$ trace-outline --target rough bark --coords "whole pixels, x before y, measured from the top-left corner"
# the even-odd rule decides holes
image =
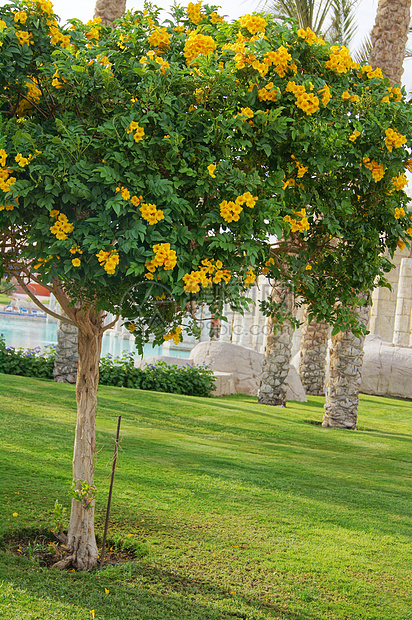
[[[380,67],[385,75],[388,77],[392,85],[401,83],[401,79],[403,72],[403,65],[410,21],[411,0],[379,0],[375,22],[371,35],[372,50],[369,61],[372,68]]]
[[[126,0],[96,0],[94,18],[101,18],[101,23],[106,26],[112,26],[115,20],[121,18],[124,13],[126,9]]]
[[[304,325],[302,333],[301,346],[301,354],[299,368],[299,372],[302,383],[305,390],[308,395],[325,395],[325,385],[326,357],[330,326],[324,321],[316,321],[315,319],[309,324],[307,310],[305,310],[304,319]]]
[[[99,364],[103,331],[102,314],[96,314],[92,308],[87,311],[81,310],[74,311],[73,315],[78,328],[78,349],[79,359],[76,388],[77,414],[73,460],[73,479],[76,483],[76,490],[81,490],[81,483],[87,483],[92,489],[94,482],[95,424],[97,400],[97,392],[99,377]],[[97,566],[98,554],[94,530],[94,504],[93,493],[89,493],[81,500],[72,498],[71,512],[67,538],[68,551],[65,559],[55,566],[61,568],[71,565],[78,570],[89,570]]]
[[[332,337],[332,344],[330,352],[329,378],[326,395],[325,411],[322,426],[356,430],[359,398],[359,390],[362,372],[364,336],[356,337],[349,331],[339,332],[339,333]],[[358,308],[360,320],[365,326],[368,322],[370,306]]]
[[[268,322],[265,351],[262,369],[261,383],[258,398],[258,403],[279,406],[286,406],[287,377],[289,370],[291,356],[293,329],[290,321],[285,320],[281,326],[274,324],[273,320],[269,318]],[[294,306],[294,295],[286,289],[281,286],[274,286],[272,290],[272,298],[278,303],[283,300],[285,304],[285,310],[292,313]]]
[[[76,383],[78,362],[78,327],[61,321],[57,333],[57,338],[56,355],[54,367],[54,381],[59,382]]]

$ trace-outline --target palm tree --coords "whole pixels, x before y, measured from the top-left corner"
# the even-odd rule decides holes
[[[364,338],[357,338],[347,331],[333,336],[330,361],[330,376],[326,395],[325,412],[322,425],[343,428],[356,428],[358,398],[362,367]],[[371,35],[371,43],[372,49],[369,60],[373,69],[380,67],[385,75],[389,78],[391,85],[400,84],[403,71],[403,65],[410,22],[411,0],[379,0],[375,22]],[[359,308],[361,321],[367,324],[370,307]]]
[[[347,45],[356,31],[353,9],[359,0],[273,0],[270,4],[264,2],[267,9],[275,18],[283,21],[291,18],[297,21],[300,27],[304,29],[309,28],[319,35],[323,27],[329,24],[326,30],[327,37],[331,42]],[[271,330],[267,337],[259,398],[259,403],[272,404],[285,404],[287,371],[284,370],[289,367],[292,344],[293,328],[288,324],[274,335]],[[302,340],[299,373],[303,384],[308,394],[324,395],[324,385],[327,345],[329,329],[326,323],[313,320],[308,326],[306,314],[306,318]],[[289,335],[290,341],[286,347],[285,341]],[[284,377],[284,385],[280,381],[280,377]],[[272,327],[271,321],[268,327]]]

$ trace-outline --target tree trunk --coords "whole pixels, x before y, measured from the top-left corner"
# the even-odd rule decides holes
[[[124,13],[126,9],[126,0],[96,0],[94,18],[101,18],[101,23],[106,26],[111,26],[115,20],[121,18]]]
[[[326,357],[330,326],[324,321],[316,321],[314,318],[309,324],[307,311],[305,308],[304,320],[304,324],[300,349],[301,353],[299,368],[299,372],[302,383],[305,390],[308,395],[318,395],[323,396],[325,393],[325,385]]]
[[[285,320],[281,326],[277,325],[270,317],[268,321],[265,351],[262,369],[261,381],[258,398],[258,403],[279,406],[286,406],[287,377],[289,372],[292,345],[293,329],[290,321]],[[284,301],[286,312],[292,312],[294,307],[294,294],[281,286],[274,286],[272,290],[272,298],[278,303]]]
[[[73,479],[78,499],[72,499],[70,519],[67,540],[68,551],[66,556],[61,562],[57,563],[56,568],[63,568],[71,565],[78,570],[89,570],[97,566],[98,554],[94,530],[94,465],[95,443],[95,423],[97,400],[97,391],[99,379],[99,364],[103,331],[102,313],[97,314],[91,309],[87,311],[75,311],[74,316],[78,329],[78,347],[79,359],[76,388],[77,412],[73,461]]]
[[[329,381],[327,387],[325,409],[322,426],[356,430],[359,398],[363,357],[364,336],[356,338],[350,330],[339,333],[332,337],[332,346],[330,352]],[[370,306],[358,308],[360,320],[365,326],[368,322]]]
[[[375,22],[371,35],[372,50],[369,61],[372,68],[380,67],[385,75],[389,78],[391,85],[400,84],[403,71],[403,66],[410,22],[410,18],[411,0],[379,0]]]

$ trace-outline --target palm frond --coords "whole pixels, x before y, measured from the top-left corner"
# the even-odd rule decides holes
[[[364,61],[367,62],[369,58],[372,51],[372,44],[370,34],[363,39],[361,44],[354,55],[355,60],[360,63]]]
[[[350,42],[353,38],[357,30],[357,25],[355,19],[354,9],[358,3],[359,0],[332,0],[331,16],[332,20],[331,24],[325,35],[330,42],[342,45],[348,46]]]

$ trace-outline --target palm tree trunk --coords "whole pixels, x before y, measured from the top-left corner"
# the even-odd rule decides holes
[[[107,26],[111,26],[115,20],[121,18],[124,13],[126,9],[126,0],[96,0],[94,18],[100,18],[103,25]]]
[[[400,84],[403,71],[403,66],[410,22],[411,0],[379,0],[375,22],[371,35],[372,50],[369,61],[372,68],[380,67],[385,75],[389,78],[391,85]]]
[[[54,381],[59,382],[65,382],[75,384],[77,379],[78,357],[78,330],[76,326],[60,321],[57,333],[57,337],[56,356],[54,366]]]
[[[268,333],[267,333],[260,388],[258,398],[258,403],[263,404],[285,406],[286,402],[287,378],[289,371],[292,345],[293,329],[290,321],[285,320],[281,326],[277,325],[270,317],[267,327]],[[277,303],[283,302],[286,312],[292,312],[294,307],[294,294],[283,287],[278,285],[273,287],[272,292],[272,299]]]
[[[357,337],[350,331],[339,332],[339,333],[332,337],[332,346],[330,352],[329,381],[327,387],[325,409],[322,426],[356,430],[358,411],[359,394],[363,357],[364,336]],[[361,322],[365,325],[368,323],[370,306],[357,308]]]
[[[304,321],[304,325],[302,333],[301,346],[300,350],[301,354],[299,368],[299,374],[304,388],[308,395],[319,395],[323,396],[325,393],[325,382],[326,360],[327,346],[330,330],[330,326],[324,321],[319,321],[313,320],[308,324],[308,312],[305,308]]]

